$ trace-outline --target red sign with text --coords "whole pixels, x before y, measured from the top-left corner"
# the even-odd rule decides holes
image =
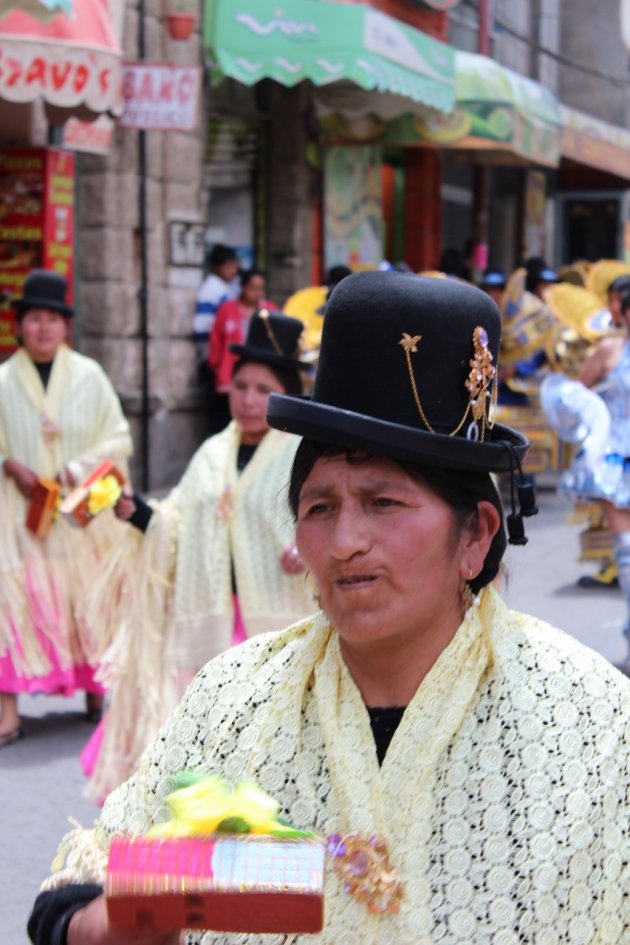
[[[124,111],[118,122],[122,127],[152,130],[192,130],[196,126],[198,110],[201,71],[200,67],[180,66],[144,62],[125,64],[123,68],[123,89]]]
[[[21,294],[24,281],[30,269],[41,267],[53,270],[65,276],[68,282],[68,301],[72,302],[74,222],[74,155],[57,149],[35,148],[0,148],[0,301],[0,357],[16,350],[14,311],[10,300]]]

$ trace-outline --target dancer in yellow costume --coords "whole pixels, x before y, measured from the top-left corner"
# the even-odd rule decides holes
[[[180,482],[164,501],[148,505],[138,496],[122,498],[116,512],[137,526],[110,558],[87,605],[110,623],[113,645],[103,658],[102,674],[111,693],[109,711],[81,757],[87,773],[92,775],[90,793],[100,800],[131,773],[141,753],[180,698],[187,684],[205,663],[232,645],[262,632],[279,630],[315,609],[294,544],[294,525],[286,508],[286,485],[299,438],[269,428],[265,416],[270,392],[301,393],[300,373],[308,367],[298,359],[303,324],[298,320],[263,310],[253,315],[245,344],[230,346],[237,358],[229,398],[233,420],[225,430],[207,440],[195,454]]]
[[[85,478],[102,459],[113,460],[123,472],[132,449],[130,432],[114,389],[97,362],[69,349],[65,341],[73,311],[66,301],[67,285],[63,276],[44,270],[33,270],[26,279],[22,296],[16,302],[18,335],[22,346],[0,369],[0,514],[3,524],[0,551],[0,746],[10,744],[22,735],[18,714],[17,694],[26,692],[70,695],[77,689],[88,692],[88,712],[97,713],[103,690],[94,679],[93,664],[105,645],[104,628],[94,613],[80,620],[80,606],[108,551],[117,544],[124,529],[107,510],[84,529],[74,528],[61,518],[54,522],[47,536],[37,537],[25,527],[29,502],[38,479],[56,480],[67,490]]]
[[[319,935],[276,935],[273,942],[284,945],[491,945],[599,945],[626,942],[630,934],[629,880],[630,683],[600,656],[535,618],[509,611],[493,586],[506,545],[502,508],[489,471],[514,472],[529,445],[522,435],[493,421],[491,408],[501,328],[497,307],[478,289],[451,281],[379,272],[350,275],[331,295],[313,399],[270,397],[269,423],[304,436],[295,459],[290,489],[299,549],[317,585],[322,612],[277,635],[260,637],[231,650],[206,665],[143,758],[137,773],[108,799],[96,828],[68,835],[59,862],[31,914],[30,935],[36,945],[49,941],[61,922],[68,926],[67,944],[120,945],[126,938],[108,927],[101,885],[111,836],[140,831],[169,817],[164,802],[175,772],[192,767],[236,781],[253,780],[280,800],[284,818],[331,838],[325,893],[325,927]],[[263,945],[268,936],[204,932],[164,935],[160,945]],[[335,867],[345,837],[366,854],[354,862],[360,881],[351,894]],[[370,896],[370,849],[379,835],[387,852],[380,885],[403,896]],[[522,512],[532,512],[531,495],[521,509],[514,508],[506,522],[511,540],[522,538]],[[139,930],[134,945],[156,941]]]

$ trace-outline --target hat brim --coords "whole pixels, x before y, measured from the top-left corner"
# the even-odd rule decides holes
[[[348,449],[363,450],[400,461],[424,463],[435,466],[473,472],[507,472],[522,464],[529,445],[528,439],[518,431],[497,423],[492,427],[490,438],[482,442],[411,428],[302,398],[272,393],[269,400],[267,418],[271,427],[330,445]]]
[[[37,308],[44,309],[58,313],[71,319],[74,315],[74,311],[72,307],[64,303],[54,301],[47,298],[33,296],[27,298],[21,297],[17,297],[12,300],[13,307],[21,314],[30,309]]]
[[[230,344],[230,351],[242,358],[250,360],[269,364],[283,369],[298,371],[309,371],[312,365],[287,356],[282,356],[272,351],[251,346],[236,344]]]

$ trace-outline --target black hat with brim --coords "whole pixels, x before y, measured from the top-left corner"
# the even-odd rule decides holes
[[[299,360],[300,346],[300,339],[304,329],[303,323],[294,317],[261,309],[253,314],[245,344],[230,344],[230,351],[245,360],[260,362],[286,370],[301,371],[308,371],[311,366]]]
[[[37,308],[59,313],[68,319],[74,316],[74,309],[66,303],[67,287],[67,281],[62,275],[48,270],[38,269],[31,271],[25,279],[22,296],[13,299],[14,306],[20,316],[30,309]]]
[[[495,303],[483,291],[462,282],[388,272],[361,272],[345,278],[331,294],[324,322],[317,377],[311,399],[272,394],[267,410],[270,426],[340,448],[361,450],[403,461],[469,471],[510,471],[522,463],[530,442],[518,431],[492,421],[492,401],[497,381],[496,367],[500,341],[500,313]]]

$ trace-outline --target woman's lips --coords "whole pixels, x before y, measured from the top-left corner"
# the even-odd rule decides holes
[[[351,591],[363,589],[372,586],[374,582],[378,579],[377,575],[367,574],[356,574],[356,575],[340,577],[335,582],[342,591]]]

